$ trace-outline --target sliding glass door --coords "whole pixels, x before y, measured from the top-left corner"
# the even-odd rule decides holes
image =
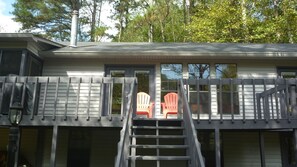
[[[151,99],[151,103],[155,101],[155,77],[154,66],[142,65],[138,65],[134,66],[130,65],[106,65],[105,70],[105,72],[106,76],[115,77],[137,77],[138,83],[138,92],[144,92],[150,95]],[[113,89],[113,94],[112,111],[111,111],[113,115],[121,114],[121,104],[122,98],[121,100],[122,94],[122,84],[114,84]],[[153,110],[153,114],[154,116],[154,112]]]

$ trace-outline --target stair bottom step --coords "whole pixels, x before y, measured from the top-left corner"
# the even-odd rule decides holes
[[[129,156],[128,159],[131,160],[170,160],[168,161],[173,160],[188,160],[191,158],[188,156]]]

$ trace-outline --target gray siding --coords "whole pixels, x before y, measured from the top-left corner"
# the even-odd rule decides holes
[[[256,132],[247,132],[243,133],[237,132],[224,132],[222,136],[223,136],[223,147],[224,166],[231,167],[261,167],[261,162],[260,157],[259,134]],[[266,166],[273,167],[281,167],[281,162],[280,147],[278,133],[264,133],[264,138],[265,156]]]
[[[49,60],[45,62],[43,70],[43,76],[58,76],[81,77],[93,77],[95,76],[100,77],[104,77],[104,67],[102,63],[93,59],[89,60],[79,60]],[[85,83],[80,85],[80,92],[78,92],[78,84],[71,84],[69,90],[69,94],[67,110],[67,115],[73,115],[76,113],[77,97],[79,93],[79,99],[78,115],[86,115],[88,102],[89,88],[89,84]],[[91,117],[95,117],[98,116],[99,105],[100,95],[100,84],[92,84],[91,92],[90,97],[90,105],[89,112]],[[57,102],[56,115],[64,115],[66,98],[67,87],[67,83],[60,83],[58,91]],[[45,115],[52,115],[54,108],[55,90],[56,92],[56,85],[57,84],[53,83],[48,86],[46,102],[45,109]],[[39,110],[41,113],[44,91],[44,83],[41,86],[41,95],[39,101]]]
[[[21,134],[21,141],[20,150],[20,155],[19,159],[24,159],[24,160],[29,162],[29,164],[34,165],[36,161],[36,157],[37,143],[37,129],[29,128],[23,128]]]
[[[8,140],[9,128],[0,128],[0,151],[7,151],[8,144]]]

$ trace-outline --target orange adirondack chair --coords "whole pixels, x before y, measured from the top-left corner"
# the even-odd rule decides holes
[[[164,103],[161,103],[163,111],[163,114],[166,119],[168,115],[169,114],[176,114],[177,116],[178,108],[178,94],[176,93],[169,93],[164,96]]]
[[[152,111],[153,103],[150,103],[150,96],[146,93],[142,92],[138,92],[140,93],[137,93],[137,109],[136,114],[139,115],[147,115],[147,118],[151,118],[152,116]]]

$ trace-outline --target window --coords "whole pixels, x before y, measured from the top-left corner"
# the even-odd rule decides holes
[[[27,74],[29,76],[40,76],[42,72],[42,64],[38,59],[34,58],[32,53],[30,53],[28,57],[27,64],[27,68],[28,66],[27,71],[28,71]]]
[[[179,79],[182,79],[182,64],[161,64],[161,93],[162,101],[164,101],[163,96],[170,92],[177,92],[177,88],[178,84],[177,85]]]
[[[189,79],[208,79],[210,76],[210,65],[208,64],[188,64],[188,69]],[[209,109],[209,105],[208,94],[209,86],[204,85],[199,87],[199,101],[200,113],[208,113]],[[198,112],[197,89],[195,85],[191,85],[189,88],[189,103],[192,113],[196,113]]]
[[[0,54],[0,76],[6,76],[10,74],[20,75],[20,68],[22,56],[22,51],[2,51],[2,54]]]
[[[297,77],[297,68],[295,67],[281,67],[277,69],[278,72],[278,76],[281,78],[293,78]]]
[[[232,88],[230,84],[224,84],[226,85],[222,85],[222,90],[220,90],[220,86],[218,84],[217,89],[217,93],[218,109],[218,113],[220,113],[220,106],[222,102],[222,113],[225,114],[231,114],[232,106],[234,114],[239,114],[239,103],[238,90],[236,85],[232,86]],[[216,71],[216,78],[220,79],[227,78],[237,78],[237,68],[236,64],[217,64],[215,65]],[[220,92],[222,92],[222,101],[220,101]]]

